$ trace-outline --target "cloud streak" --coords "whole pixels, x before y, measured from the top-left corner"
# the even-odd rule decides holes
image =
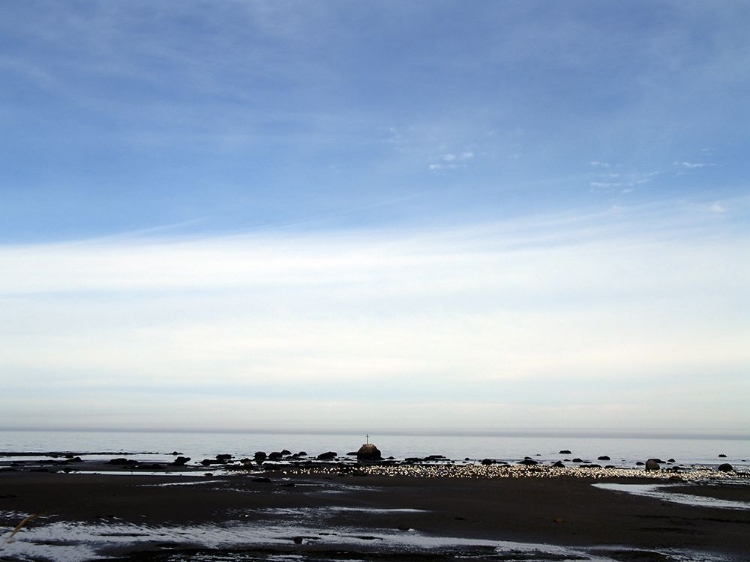
[[[145,408],[139,423],[180,427],[175,407],[162,405],[164,395],[186,407],[207,396],[201,404],[214,429],[232,429],[257,419],[234,411],[243,396],[254,414],[280,408],[276,418],[289,427],[304,427],[304,417],[315,411],[321,426],[334,427],[342,412],[356,413],[366,395],[380,401],[378,411],[422,412],[424,424],[438,424],[440,404],[462,400],[477,407],[456,423],[464,429],[487,429],[510,420],[490,408],[524,409],[541,424],[555,425],[539,387],[557,380],[561,388],[585,388],[578,398],[562,390],[571,423],[583,425],[597,421],[579,410],[624,409],[645,418],[661,399],[650,395],[685,377],[737,374],[750,358],[741,343],[747,336],[741,310],[749,308],[745,291],[750,274],[741,257],[750,250],[748,238],[704,240],[684,229],[686,207],[676,217],[662,207],[662,233],[632,230],[633,223],[648,229],[644,211],[583,216],[563,215],[461,228],[355,231],[345,233],[268,233],[193,239],[118,239],[0,248],[3,338],[0,353],[7,402],[27,393],[38,398],[39,409],[50,401],[39,388],[71,397],[61,411],[89,409],[91,401],[110,405],[107,416],[89,410],[98,425],[122,425],[134,409]],[[626,403],[606,389],[627,379],[638,404]],[[394,414],[394,423],[376,413],[362,414],[367,422],[387,430],[406,422]],[[31,424],[30,406],[14,419]],[[711,422],[697,414],[693,426]],[[528,427],[526,418],[514,427]]]

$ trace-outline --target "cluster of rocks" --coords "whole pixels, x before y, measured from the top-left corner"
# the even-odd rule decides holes
[[[189,464],[192,459],[176,451],[172,453],[174,460],[169,463],[146,463],[133,459],[131,453],[121,453],[104,464],[126,468],[130,470],[139,469],[169,470],[175,468],[191,471],[196,471],[214,466],[229,470],[262,470],[271,471],[279,469],[326,469],[355,470],[360,466],[407,467],[454,465],[472,465],[500,469],[514,465],[527,470],[568,469],[568,463],[573,463],[572,470],[585,469],[588,475],[592,469],[610,470],[626,468],[621,465],[603,464],[612,460],[609,455],[600,455],[596,459],[600,464],[574,456],[569,449],[560,450],[559,454],[567,458],[542,464],[539,453],[533,458],[528,456],[518,461],[501,460],[486,458],[479,462],[468,458],[462,463],[437,454],[420,457],[409,457],[399,461],[391,457],[384,459],[380,450],[369,441],[357,450],[348,453],[342,457],[336,451],[327,451],[311,457],[304,451],[293,453],[286,449],[270,452],[258,451],[248,458],[236,458],[232,455],[224,453]],[[657,457],[635,463],[635,468],[647,473],[681,473],[697,467],[685,468],[675,465],[675,459],[671,458],[665,461]],[[49,453],[53,460],[35,462],[35,466],[42,464],[60,464],[83,463],[81,456],[70,453]],[[726,462],[711,470],[735,474],[734,467]],[[719,458],[727,458],[722,453]],[[66,473],[72,468],[65,468]],[[354,456],[357,462],[351,461]]]

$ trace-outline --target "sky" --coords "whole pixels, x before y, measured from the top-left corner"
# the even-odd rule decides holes
[[[734,1],[597,0],[320,2],[223,0],[219,2],[29,0],[0,3],[0,428],[397,432],[620,431],[748,435],[750,407],[750,5]]]

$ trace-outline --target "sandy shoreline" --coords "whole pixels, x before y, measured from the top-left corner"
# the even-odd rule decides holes
[[[406,555],[457,561],[452,549],[471,550],[475,560],[525,559],[634,560],[698,560],[721,554],[727,560],[750,560],[750,488],[746,474],[716,474],[714,479],[676,479],[666,471],[648,478],[592,476],[589,468],[550,477],[551,470],[520,470],[513,477],[464,477],[433,475],[427,478],[417,470],[394,475],[375,466],[355,469],[295,469],[186,475],[105,474],[114,466],[82,464],[103,473],[16,470],[0,472],[0,518],[7,537],[27,515],[37,515],[0,549],[0,560],[49,559],[92,559],[114,553],[133,559],[178,560],[181,553],[194,549],[205,553],[204,560],[265,560],[274,553],[302,556],[302,560],[345,559],[344,553],[357,554],[357,559],[406,559]],[[542,558],[498,558],[502,541],[545,544],[568,549]],[[663,497],[646,497],[598,487],[594,483],[623,485],[662,484]],[[739,502],[739,508],[680,504],[668,500],[669,493]],[[490,555],[492,540],[500,544]],[[485,547],[470,541],[491,541]],[[227,558],[210,557],[222,551]],[[328,558],[315,558],[323,551]]]

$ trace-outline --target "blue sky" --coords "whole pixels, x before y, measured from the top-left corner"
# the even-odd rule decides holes
[[[256,429],[439,430],[600,429],[736,433],[749,428],[750,356],[750,190],[750,74],[750,8],[739,2],[245,2],[47,2],[31,0],[0,5],[0,371],[0,427],[78,427]]]

